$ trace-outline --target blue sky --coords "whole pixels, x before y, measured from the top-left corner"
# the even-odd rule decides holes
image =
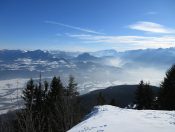
[[[0,0],[0,49],[55,49],[71,51],[93,51],[107,49],[115,49],[119,51],[136,49],[155,48],[160,48],[174,47],[175,43],[175,1],[173,0]]]

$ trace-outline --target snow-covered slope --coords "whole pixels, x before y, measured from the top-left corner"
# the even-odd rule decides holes
[[[85,120],[74,127],[70,130],[67,132],[174,132],[175,130],[175,111],[166,111],[146,110],[141,110],[123,109],[116,107],[108,105],[103,105],[105,106],[98,106],[94,107],[94,110],[89,114]]]

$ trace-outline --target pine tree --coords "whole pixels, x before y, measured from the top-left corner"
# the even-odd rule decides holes
[[[75,81],[74,77],[72,76],[69,77],[69,82],[67,88],[67,93],[65,101],[65,103],[67,111],[66,115],[68,116],[68,119],[66,124],[68,125],[68,129],[69,129],[80,120],[81,116],[80,113],[81,115],[80,108],[80,101],[78,97],[79,93],[77,90],[77,83]]]
[[[64,88],[60,79],[60,77],[56,78],[58,77],[53,77],[52,81],[51,82],[51,86],[49,94],[49,98],[53,101],[57,101],[56,100],[61,98],[63,95],[63,90]]]
[[[57,131],[64,132],[68,130],[80,121],[81,117],[82,117],[80,107],[80,101],[78,97],[79,94],[77,90],[77,84],[72,76],[70,76],[69,83],[66,89],[65,87],[64,87],[59,77],[53,77],[53,78],[50,84],[46,81],[43,84],[40,79],[38,84],[34,83],[32,79],[27,83],[27,87],[26,88],[23,92],[23,97],[26,103],[26,109],[20,113],[19,112],[18,119],[19,121],[18,126],[21,127],[22,129],[18,131],[26,131],[27,130],[44,132]],[[33,109],[28,109],[31,107]]]
[[[34,103],[35,97],[35,85],[33,79],[30,79],[27,83],[26,87],[23,91],[23,95],[22,98],[24,99],[25,103],[27,109],[32,109]]]
[[[153,91],[148,83],[147,82],[144,86],[144,109],[152,109],[153,107],[154,95]]]
[[[100,91],[97,97],[97,105],[104,105],[106,102],[104,97]]]
[[[141,80],[136,90],[135,95],[135,102],[133,102],[137,105],[136,108],[139,109],[143,109],[144,105],[143,102],[143,98],[144,86],[144,82],[142,81]]]
[[[133,102],[137,105],[136,108],[139,109],[152,109],[153,105],[154,98],[154,94],[148,83],[144,83],[142,80],[139,84],[137,90],[136,88],[135,98],[135,102]]]
[[[44,84],[44,100],[46,100],[48,96],[49,84],[45,79]]]
[[[42,106],[44,102],[44,92],[41,85],[39,83],[39,87],[37,84],[35,87],[35,95],[34,106],[36,110],[37,111],[41,111],[42,110]]]
[[[158,100],[159,107],[160,109],[169,110],[175,110],[175,65],[173,65],[166,73],[166,77],[165,77],[163,82],[160,85],[160,90]]]
[[[22,129],[18,131],[30,130],[35,131],[39,131],[44,132],[42,131],[46,128],[42,126],[44,126],[46,125],[44,121],[44,120],[46,116],[44,112],[43,113],[45,101],[44,99],[43,88],[41,81],[41,79],[38,84],[34,83],[35,82],[31,79],[32,80],[28,81],[27,85],[23,92],[23,98],[26,104],[26,108],[18,114],[18,124],[20,125],[20,129]],[[32,128],[30,128],[30,125],[32,125]],[[31,124],[26,124],[29,123]]]
[[[116,106],[116,102],[114,98],[112,98],[109,104],[113,106]]]
[[[79,94],[79,92],[77,90],[77,83],[75,81],[74,77],[72,76],[69,77],[69,82],[67,88],[68,96],[72,97],[73,96],[78,96]]]
[[[51,129],[53,131],[57,131],[59,130],[61,132],[65,130],[66,129],[65,122],[65,118],[66,118],[65,114],[66,110],[65,112],[64,94],[63,95],[64,88],[60,79],[60,77],[53,77],[53,78],[50,85],[50,89],[48,93],[47,102],[46,100],[47,104],[46,102],[47,110],[47,112],[48,116],[46,120],[47,120],[48,124],[48,128],[46,129]]]
[[[44,84],[44,92],[47,93],[48,92],[49,84],[45,79]]]

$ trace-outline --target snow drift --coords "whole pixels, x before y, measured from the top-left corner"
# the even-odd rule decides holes
[[[148,110],[140,110],[124,109],[108,105],[103,105],[105,106],[98,106],[94,107],[93,111],[88,115],[87,116],[85,120],[74,127],[70,130],[67,132],[174,132],[175,128],[175,111],[168,111]]]

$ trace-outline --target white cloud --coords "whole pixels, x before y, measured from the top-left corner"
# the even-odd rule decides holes
[[[117,47],[121,48],[118,50],[127,50],[138,49],[155,48],[165,48],[174,47],[175,41],[175,36],[163,36],[155,37],[137,36],[111,36],[99,35],[81,34],[66,34],[70,37],[82,40],[82,42],[87,43],[97,43],[106,44],[106,46],[113,47]]]
[[[99,34],[101,35],[105,33],[98,32],[90,29],[87,29],[74,26],[61,23],[53,21],[43,21],[46,23],[56,25],[62,26],[68,28],[80,31],[88,33]]]
[[[171,33],[175,33],[175,29],[168,28],[162,25],[156,23],[150,22],[141,21],[139,22],[138,22],[134,24],[127,26],[131,29],[138,30],[147,32],[156,33],[166,33],[164,34]]]

